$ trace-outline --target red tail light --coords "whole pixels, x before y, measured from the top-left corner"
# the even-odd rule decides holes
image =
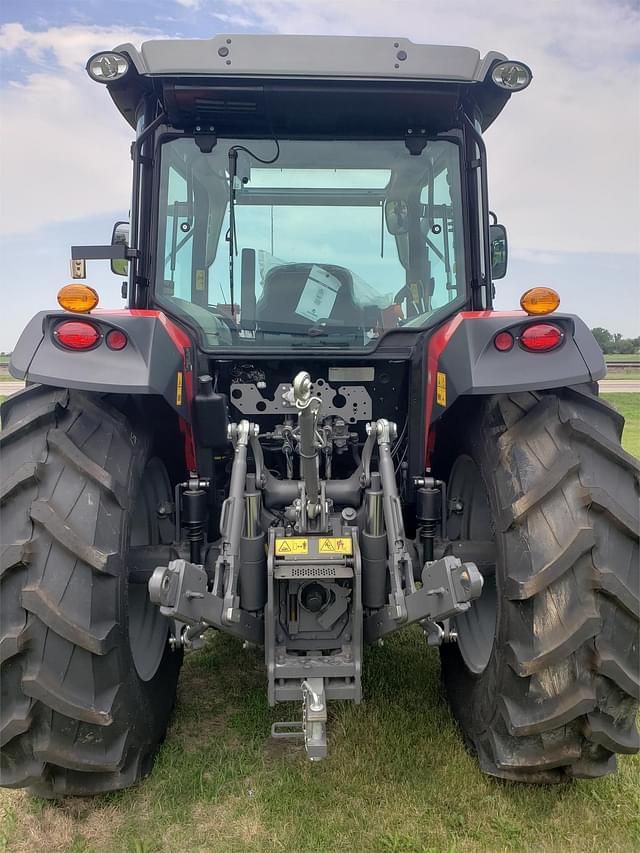
[[[94,325],[88,322],[78,321],[67,321],[59,324],[54,330],[54,337],[59,344],[68,349],[79,350],[87,350],[92,348],[100,341],[100,333]]]
[[[121,331],[117,329],[113,329],[106,333],[105,341],[109,349],[114,350],[122,350],[127,344],[127,336]]]
[[[497,334],[494,339],[494,344],[497,350],[503,352],[507,352],[511,350],[514,344],[514,339],[511,333],[507,331],[504,331]]]
[[[535,352],[542,352],[551,350],[555,348],[561,343],[563,336],[562,330],[556,326],[548,323],[537,323],[526,327],[522,332],[520,336],[520,344],[526,349]]]

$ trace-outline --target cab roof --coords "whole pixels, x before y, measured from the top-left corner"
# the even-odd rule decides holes
[[[154,40],[143,43],[140,49],[129,43],[117,46],[114,51],[128,56],[133,67],[124,79],[108,84],[111,97],[128,122],[135,127],[137,107],[144,96],[155,91],[172,125],[187,127],[203,123],[214,124],[217,132],[223,132],[225,124],[260,130],[260,124],[268,124],[272,132],[287,132],[299,127],[302,132],[312,132],[322,124],[331,132],[341,132],[341,124],[357,124],[367,132],[387,123],[390,131],[427,123],[439,130],[451,125],[453,116],[463,101],[472,101],[483,130],[496,118],[510,96],[491,82],[491,68],[508,57],[493,51],[482,57],[476,48],[415,44],[406,38],[262,35],[219,35],[202,40]]]

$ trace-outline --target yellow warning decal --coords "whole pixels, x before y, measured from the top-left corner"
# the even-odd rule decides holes
[[[205,269],[197,269],[195,275],[195,286],[197,291],[205,291]]]
[[[308,538],[287,538],[277,538],[275,541],[275,553],[277,556],[298,555],[304,555],[308,554]]]
[[[181,371],[177,371],[176,388],[176,405],[181,407],[183,398],[183,375]]]
[[[352,539],[348,537],[331,537],[329,538],[320,538],[318,551],[321,553],[337,553],[341,554],[352,555]]]
[[[447,405],[446,401],[447,397],[446,388],[446,374],[441,372],[437,372],[436,395],[436,400],[438,405],[443,406]]]

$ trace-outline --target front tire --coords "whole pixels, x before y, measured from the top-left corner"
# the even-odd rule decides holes
[[[0,707],[0,782],[7,787],[24,787],[43,797],[93,794],[127,787],[148,773],[167,726],[175,698],[180,656],[169,649],[166,624],[158,623],[159,612],[128,583],[126,557],[129,544],[159,544],[166,533],[156,511],[158,499],[171,500],[167,475],[160,461],[152,458],[149,437],[96,395],[32,385],[2,406],[2,558],[0,578],[0,648],[2,700]],[[143,654],[136,648],[141,637],[151,645]]]
[[[443,678],[450,703],[468,744],[478,755],[482,770],[494,776],[525,782],[562,782],[574,777],[599,777],[615,770],[615,753],[634,753],[640,746],[636,723],[640,685],[638,647],[638,490],[640,465],[619,446],[623,420],[611,406],[584,392],[568,389],[555,393],[523,393],[489,399],[458,441],[460,454],[452,469],[459,491],[461,460],[478,474],[474,492],[482,491],[487,511],[487,524],[478,523],[477,500],[474,523],[463,500],[457,501],[458,517],[452,516],[452,531],[462,538],[495,538],[497,557],[492,614],[470,621],[466,616],[458,621],[461,644],[442,647]],[[456,506],[458,495],[449,490],[449,506]],[[490,645],[481,645],[488,631]]]

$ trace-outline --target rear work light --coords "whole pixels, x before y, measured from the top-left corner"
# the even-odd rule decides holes
[[[532,79],[532,73],[530,68],[522,62],[512,61],[503,61],[494,66],[492,70],[491,78],[494,84],[500,88],[511,92],[524,90],[530,83]]]
[[[91,349],[99,343],[101,336],[99,331],[92,323],[81,321],[65,321],[56,326],[53,333],[56,341],[64,348],[74,350],[87,350]]]
[[[126,75],[129,69],[129,61],[126,56],[118,53],[110,52],[102,52],[94,55],[87,62],[86,69],[89,75],[94,81],[106,84],[120,79]]]
[[[552,350],[559,346],[563,339],[563,332],[559,327],[548,323],[537,323],[528,326],[522,331],[519,340],[521,346],[525,349],[534,352],[544,352]]]

